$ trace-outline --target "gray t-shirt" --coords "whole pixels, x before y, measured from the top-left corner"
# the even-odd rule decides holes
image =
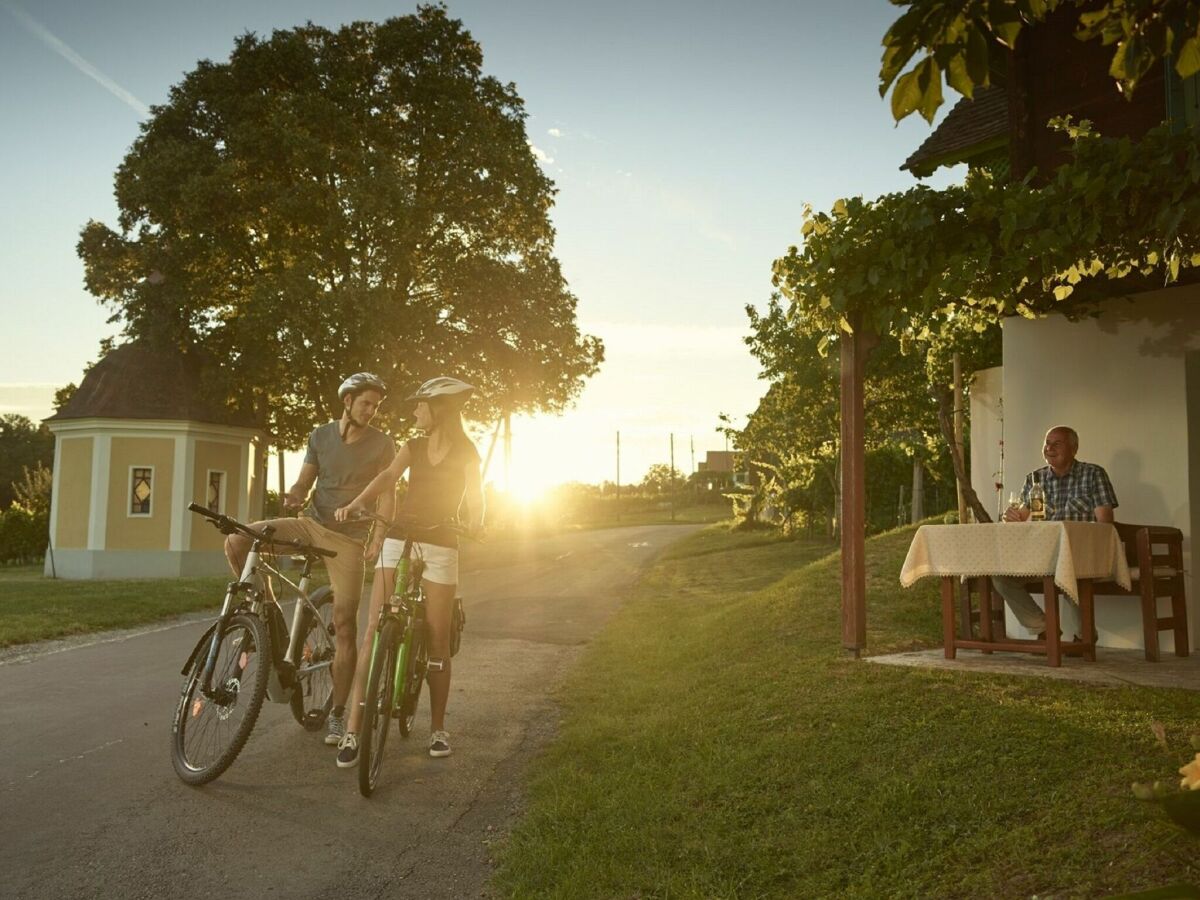
[[[333,530],[361,540],[366,538],[371,522],[337,522],[334,517],[335,510],[351,501],[384,469],[391,463],[396,451],[392,438],[369,425],[361,437],[352,443],[343,443],[340,433],[340,422],[332,421],[313,430],[308,441],[305,463],[316,465],[318,472],[315,487],[309,505],[302,514]]]

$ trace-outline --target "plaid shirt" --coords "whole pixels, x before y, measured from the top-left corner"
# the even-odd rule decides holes
[[[1027,475],[1022,491],[1022,501],[1027,507],[1034,476],[1038,476],[1045,494],[1047,520],[1066,521],[1095,521],[1095,508],[1102,506],[1118,507],[1118,502],[1110,480],[1106,472],[1101,466],[1076,459],[1065,476],[1060,477],[1047,465]]]

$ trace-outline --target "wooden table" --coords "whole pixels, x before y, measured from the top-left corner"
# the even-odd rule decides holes
[[[1048,665],[1059,666],[1064,652],[1095,659],[1093,580],[1114,581],[1128,588],[1131,579],[1121,542],[1112,524],[1082,522],[1027,522],[962,525],[926,525],[917,530],[900,575],[901,584],[907,588],[923,577],[940,575],[945,656],[953,660],[958,649],[1001,650],[1046,654]],[[1044,594],[1045,640],[1023,640],[993,635],[991,608],[991,576],[1009,576],[1025,581],[1040,580]],[[982,578],[979,638],[975,640],[966,621],[962,635],[956,634],[954,605],[955,581],[968,578]],[[1084,636],[1080,642],[1063,642],[1059,634],[1058,593],[1059,588],[1080,606]]]

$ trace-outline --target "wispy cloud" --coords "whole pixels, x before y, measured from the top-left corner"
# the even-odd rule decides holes
[[[558,138],[563,137],[563,133],[560,128],[555,127],[548,129],[547,134],[553,137]]]
[[[528,141],[528,144],[532,152],[536,159],[543,163],[550,164],[554,163],[554,158],[552,157],[532,142],[532,141]]]
[[[148,106],[85,59],[22,8],[9,0],[0,0],[3,4],[25,28],[81,72],[91,78],[124,103],[143,116],[150,115]]]
[[[63,385],[40,383],[2,383],[0,387],[0,414],[14,414],[23,415],[35,421],[48,417],[53,411],[53,402],[55,391]]]

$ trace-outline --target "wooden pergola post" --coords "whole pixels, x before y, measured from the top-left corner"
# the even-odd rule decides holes
[[[841,346],[840,397],[841,414],[840,433],[842,469],[841,510],[841,601],[843,646],[857,658],[866,645],[865,575],[865,451],[864,370],[866,358],[876,340],[863,329],[861,313],[853,313],[848,318],[854,333],[842,335]]]

